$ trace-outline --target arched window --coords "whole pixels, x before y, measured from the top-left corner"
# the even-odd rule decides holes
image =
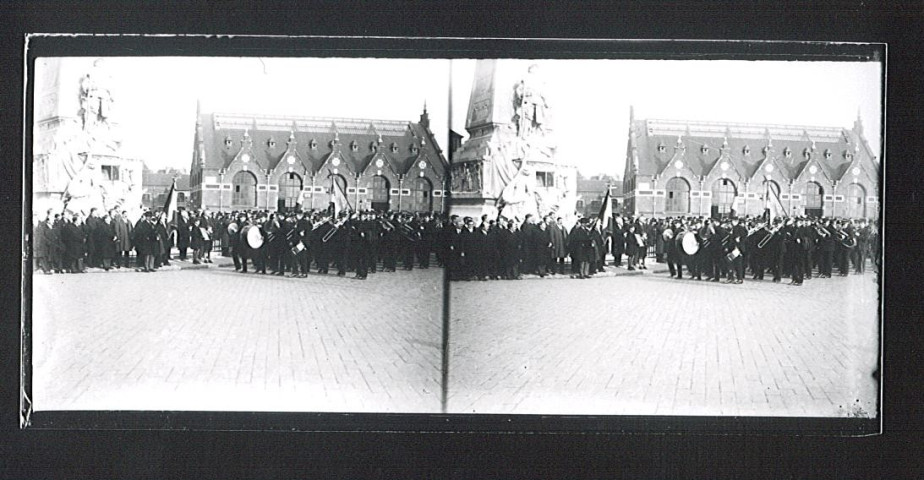
[[[812,217],[819,217],[823,216],[823,196],[824,192],[822,187],[817,182],[808,182],[805,187],[804,193],[805,203],[805,215]]]
[[[849,217],[854,218],[866,218],[866,191],[862,185],[854,183],[849,185],[847,189],[847,212]]]
[[[385,211],[389,210],[390,190],[390,183],[386,177],[379,175],[377,175],[372,178],[372,210]]]
[[[291,172],[287,172],[282,175],[279,184],[279,189],[278,210],[292,209],[296,207],[303,187],[302,179],[297,173]]]
[[[666,189],[666,194],[665,211],[672,213],[689,213],[690,209],[690,185],[686,180],[680,177],[674,177],[667,182]]]
[[[421,177],[414,180],[412,184],[413,206],[413,210],[419,212],[428,212],[432,210],[432,184],[427,178]]]
[[[716,180],[713,186],[713,205],[712,203],[713,216],[718,216],[730,214],[732,209],[737,192],[736,187],[731,179],[721,178]]]
[[[238,208],[252,208],[256,207],[257,183],[256,177],[253,173],[246,171],[240,171],[233,176],[232,183],[232,206]]]

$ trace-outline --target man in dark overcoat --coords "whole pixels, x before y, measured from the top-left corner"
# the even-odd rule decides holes
[[[72,273],[85,273],[84,262],[86,251],[86,241],[87,237],[86,230],[82,228],[80,215],[76,214],[63,226],[62,238],[65,248],[65,264],[68,270]]]
[[[187,258],[187,251],[190,245],[190,224],[187,211],[184,209],[179,211],[176,220],[176,242],[180,260],[185,261]]]
[[[548,229],[551,245],[551,262],[550,269],[552,274],[564,274],[565,262],[565,258],[567,255],[567,243],[566,243],[568,231],[564,225],[561,216],[553,221],[549,216],[548,223]]]

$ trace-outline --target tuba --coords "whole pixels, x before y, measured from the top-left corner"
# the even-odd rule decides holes
[[[839,243],[846,249],[852,249],[856,247],[857,243],[855,238],[843,230],[839,230],[835,233],[837,233]]]

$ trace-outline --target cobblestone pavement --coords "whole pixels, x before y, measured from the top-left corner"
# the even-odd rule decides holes
[[[176,269],[154,273],[114,272],[80,275],[33,276],[33,399],[36,410],[87,409],[306,411],[440,412],[442,316],[442,268],[372,274],[367,281],[316,275],[303,279],[237,273],[231,268]]]
[[[651,265],[643,275],[552,281],[548,279],[451,283],[450,373],[448,407],[449,412],[560,414],[738,415],[781,416],[873,416],[877,410],[878,383],[873,375],[877,368],[879,340],[878,293],[875,274],[807,280],[801,288],[767,281],[746,281],[742,286],[671,278],[658,266]]]

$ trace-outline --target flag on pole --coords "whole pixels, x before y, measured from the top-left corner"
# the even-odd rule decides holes
[[[611,226],[613,219],[613,214],[612,205],[609,186],[607,187],[607,191],[605,195],[601,209],[598,215],[598,219],[599,223],[602,227],[603,231],[607,231]]]
[[[770,183],[768,180],[765,184],[765,215],[768,222],[773,222],[776,217],[787,216],[787,213],[776,191],[772,188]]]
[[[346,210],[352,210],[352,206],[350,204],[342,185],[335,181],[333,174],[330,175],[331,181],[331,215],[335,218],[342,212]]]
[[[176,179],[174,178],[170,189],[167,195],[164,207],[163,208],[165,223],[170,223],[178,209],[177,205],[176,184]]]

